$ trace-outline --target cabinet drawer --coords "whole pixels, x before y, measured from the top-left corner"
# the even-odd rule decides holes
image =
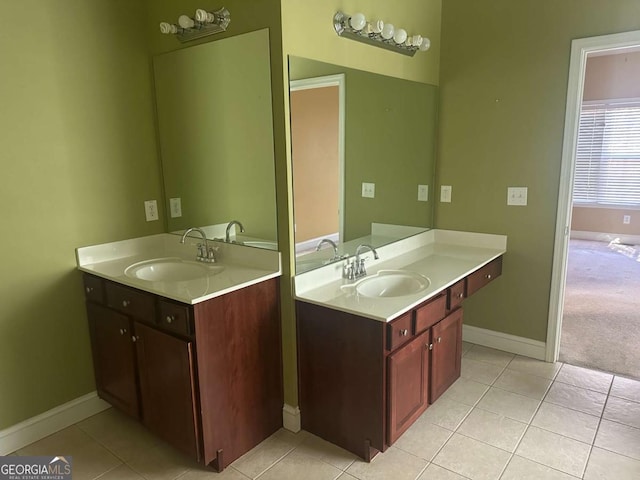
[[[186,305],[160,300],[159,303],[159,315],[158,324],[165,330],[187,336],[189,336],[193,331],[191,324],[190,308]]]
[[[502,257],[499,257],[470,275],[467,277],[466,296],[468,297],[500,275],[502,271]]]
[[[455,309],[462,304],[465,296],[465,280],[463,279],[452,286],[448,289],[447,294],[447,310],[451,311]]]
[[[106,282],[106,289],[107,305],[112,308],[120,312],[125,314],[147,322],[153,322],[155,319],[154,296],[117,284],[110,282]]]
[[[387,347],[389,351],[393,350],[413,337],[412,327],[412,312],[408,312],[402,316],[387,325]]]
[[[440,295],[440,296],[432,300],[426,304],[420,307],[415,310],[415,333],[418,334],[427,329],[445,317],[446,311],[446,295]]]
[[[93,302],[104,304],[104,282],[100,278],[87,274],[83,274],[83,280],[85,295],[86,299]]]

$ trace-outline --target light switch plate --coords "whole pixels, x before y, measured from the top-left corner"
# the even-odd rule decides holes
[[[418,201],[424,201],[424,202],[428,201],[428,185],[418,185]]]
[[[514,206],[526,206],[527,202],[528,188],[526,187],[508,187],[507,205]]]
[[[369,198],[374,198],[375,196],[375,184],[373,183],[369,183],[363,182],[362,185],[362,197]]]
[[[181,198],[177,197],[178,198],[171,198],[169,199],[170,203],[170,214],[171,218],[175,218],[180,217],[182,216],[181,205]]]
[[[145,210],[146,221],[154,221],[158,220],[158,216],[157,201],[155,200],[149,200],[144,202]]]
[[[452,199],[452,186],[445,185],[441,185],[441,194],[440,201],[443,203],[451,203]]]

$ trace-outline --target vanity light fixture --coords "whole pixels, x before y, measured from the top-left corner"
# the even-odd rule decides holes
[[[212,12],[201,9],[197,9],[195,13],[195,18],[192,18],[187,15],[180,15],[177,25],[166,22],[160,22],[160,31],[164,34],[174,34],[181,42],[185,42],[213,34],[222,32],[226,30],[230,22],[230,13],[226,8],[222,7],[221,9]]]
[[[335,31],[340,36],[390,50],[409,56],[413,56],[417,50],[424,51],[430,49],[430,40],[420,35],[409,35],[403,28],[395,28],[394,25],[378,20],[367,21],[365,15],[361,13],[357,13],[350,15],[337,11],[333,18]]]

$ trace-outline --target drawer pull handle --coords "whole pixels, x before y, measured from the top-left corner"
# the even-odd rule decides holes
[[[132,336],[131,338],[134,343],[138,341],[141,338],[138,336]]]
[[[433,351],[433,344],[425,344],[425,346],[427,349],[431,351],[432,349]]]
[[[122,306],[125,308],[129,306],[131,302],[130,300],[123,300],[122,302]]]
[[[121,335],[123,335],[127,333],[127,330],[122,328],[119,331]]]
[[[171,324],[175,319],[176,318],[172,315],[167,315],[166,318],[166,322],[169,324]]]
[[[441,337],[438,337],[437,339],[437,343],[441,343],[441,339],[442,341]]]
[[[456,297],[459,299],[462,299],[464,295],[462,292],[458,294],[457,295]]]
[[[89,294],[93,292],[94,291],[93,287],[91,287],[87,286],[85,289],[86,293]]]
[[[402,336],[406,336],[408,335],[408,331],[407,329],[403,329],[399,331],[399,334]]]
[[[485,275],[485,279],[491,280],[490,279],[492,278],[491,274],[487,274]]]

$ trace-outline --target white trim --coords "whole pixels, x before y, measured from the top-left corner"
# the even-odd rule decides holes
[[[288,430],[292,432],[297,433],[301,430],[301,420],[299,407],[294,407],[285,403],[283,407],[283,427]]]
[[[572,230],[570,234],[570,238],[574,239],[598,241],[608,243],[613,242],[630,245],[640,245],[640,235],[635,235],[621,234],[597,232],[585,231],[576,231]]]
[[[640,45],[640,31],[629,32],[572,40],[569,77],[568,83],[563,145],[556,225],[550,296],[545,360],[551,362],[558,360],[566,276],[569,232],[571,220],[572,196],[578,124],[583,95],[584,79],[587,55],[609,50],[626,48]]]
[[[545,360],[546,344],[543,342],[495,331],[485,329],[469,325],[463,325],[463,341],[508,352],[540,360]]]
[[[345,74],[331,75],[290,81],[290,91],[304,90],[332,86],[338,86],[339,99],[338,134],[339,183],[338,187],[339,197],[339,238],[344,238],[345,177],[345,111],[346,107],[345,102],[346,95],[345,94]],[[295,222],[295,205],[294,207],[294,224]],[[295,191],[293,194],[295,200]]]
[[[105,410],[111,407],[108,403],[100,399],[95,391],[77,398],[43,413],[28,419],[6,429],[0,431],[0,455],[7,455],[34,442],[46,437],[67,427]]]

